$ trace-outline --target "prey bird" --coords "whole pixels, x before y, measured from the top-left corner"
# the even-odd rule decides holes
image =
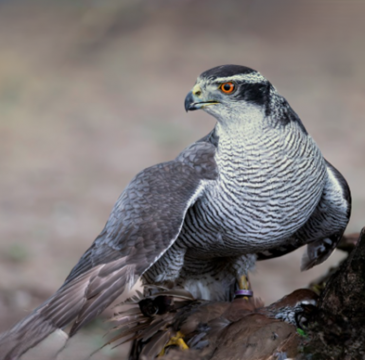
[[[128,359],[133,360],[153,359],[158,355],[170,360],[174,359],[229,360],[248,359],[252,360],[285,359],[296,356],[299,339],[296,328],[305,329],[308,323],[314,320],[318,296],[312,291],[308,289],[299,289],[266,307],[259,299],[253,298],[247,299],[237,298],[230,302],[209,301],[189,298],[188,294],[172,290],[166,295],[156,294],[155,298],[130,299],[134,306],[127,310],[116,314],[113,319],[117,333],[110,342],[114,345],[122,344],[134,339]],[[139,305],[140,311],[135,305]]]
[[[255,261],[284,255],[304,245],[307,249],[302,264],[302,270],[308,269],[326,260],[335,248],[349,221],[351,206],[350,190],[344,178],[322,155],[318,147],[284,97],[280,95],[271,83],[258,72],[247,67],[235,65],[223,65],[203,72],[185,99],[185,109],[189,111],[202,109],[217,120],[215,127],[208,135],[186,148],[173,160],[147,168],[135,176],[119,197],[103,230],[72,270],[62,286],[49,299],[11,329],[0,336],[0,359],[13,360],[38,343],[53,331],[72,323],[70,336],[74,335],[81,326],[99,314],[121,294],[132,287],[140,278],[144,284],[158,284],[186,289],[196,298],[211,300],[231,300],[238,283],[243,288],[241,280],[254,265]]]

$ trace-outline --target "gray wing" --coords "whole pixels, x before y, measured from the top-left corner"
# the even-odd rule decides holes
[[[326,260],[333,251],[340,240],[345,230],[350,218],[351,212],[351,195],[349,187],[346,181],[339,171],[332,166],[328,161],[326,161],[327,171],[327,178],[320,202],[315,210],[307,222],[290,240],[287,245],[257,254],[259,260],[264,260],[281,256],[291,252],[308,243],[307,252],[303,256],[301,269],[306,270]]]
[[[325,261],[332,253],[343,236],[351,215],[351,194],[350,189],[346,181],[339,171],[326,160],[328,178],[325,186],[321,200],[306,226],[302,229],[300,234],[302,238],[309,238],[316,239],[307,245],[307,250],[303,256],[301,270],[307,270]]]
[[[211,144],[204,142],[198,142],[187,148],[173,161],[156,165],[146,169],[135,177],[120,196],[103,230],[70,273],[62,287],[48,300],[10,330],[0,336],[0,359],[15,359],[38,343],[57,328],[62,328],[74,320],[70,333],[71,337],[86,322],[99,314],[119,296],[125,289],[129,289],[147,269],[157,261],[174,242],[178,236],[188,209],[203,192],[206,181],[217,179],[217,171],[214,159],[215,147]]]

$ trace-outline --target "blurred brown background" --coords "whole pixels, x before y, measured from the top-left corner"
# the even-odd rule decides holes
[[[214,119],[202,112],[184,113],[183,100],[199,73],[216,65],[234,63],[253,67],[269,78],[295,109],[329,161],[345,175],[353,192],[353,213],[349,231],[358,231],[365,222],[364,156],[365,152],[365,70],[365,1],[253,0],[249,1],[147,0],[102,0],[26,1],[0,1],[0,306],[0,331],[4,330],[55,291],[102,228],[114,203],[125,186],[137,172],[146,167],[175,157],[185,146],[206,134],[214,125]],[[259,264],[252,280],[256,294],[270,302],[298,287],[305,286],[341,257],[338,253],[324,264],[306,273],[299,273],[301,250],[285,257]],[[92,350],[103,344],[104,323],[99,323],[82,331],[59,359],[85,359]],[[99,351],[92,359],[123,359],[124,349]],[[54,346],[45,350],[34,350],[25,360],[53,358]]]

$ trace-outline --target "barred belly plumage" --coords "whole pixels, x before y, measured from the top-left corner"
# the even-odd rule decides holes
[[[317,146],[312,139],[303,139],[304,135],[295,123],[282,127],[273,127],[245,122],[237,132],[225,133],[219,129],[219,124],[216,130],[219,137],[216,159],[220,173],[218,181],[207,185],[206,194],[189,210],[180,237],[185,246],[207,256],[232,256],[241,253],[251,253],[268,249],[282,245],[306,222],[319,202],[324,186],[326,170],[324,161]]]

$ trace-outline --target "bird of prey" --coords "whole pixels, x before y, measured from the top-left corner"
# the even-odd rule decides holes
[[[301,269],[307,269],[326,260],[341,238],[349,220],[351,205],[350,191],[344,178],[324,157],[295,112],[269,81],[258,72],[247,67],[235,65],[223,65],[203,72],[185,99],[186,111],[202,109],[217,120],[215,127],[208,135],[183,150],[174,160],[147,168],[136,175],[119,197],[104,228],[73,269],[58,291],[29,315],[0,337],[0,359],[15,359],[55,330],[73,322],[70,337],[85,323],[99,314],[125,290],[130,288],[140,277],[145,284],[160,284],[185,288],[196,298],[215,300],[231,299],[238,279],[247,274],[256,261],[283,255],[307,244],[307,250]]]
[[[251,298],[246,301],[237,297],[233,302],[216,302],[192,299],[185,294],[172,291],[160,294],[154,298],[137,299],[134,303],[134,307],[118,314],[113,319],[116,325],[115,330],[122,329],[110,342],[114,344],[122,344],[134,338],[128,360],[153,359],[158,355],[163,355],[167,359],[202,359],[206,360],[251,359],[286,359],[297,354],[298,340],[297,328],[305,326],[302,321],[308,321],[315,313],[318,296],[313,291],[306,289],[299,289],[266,307],[259,299]],[[187,350],[185,343],[189,346],[189,351],[170,352],[172,348]],[[137,303],[142,311],[135,307]],[[153,310],[152,314],[147,310]]]

